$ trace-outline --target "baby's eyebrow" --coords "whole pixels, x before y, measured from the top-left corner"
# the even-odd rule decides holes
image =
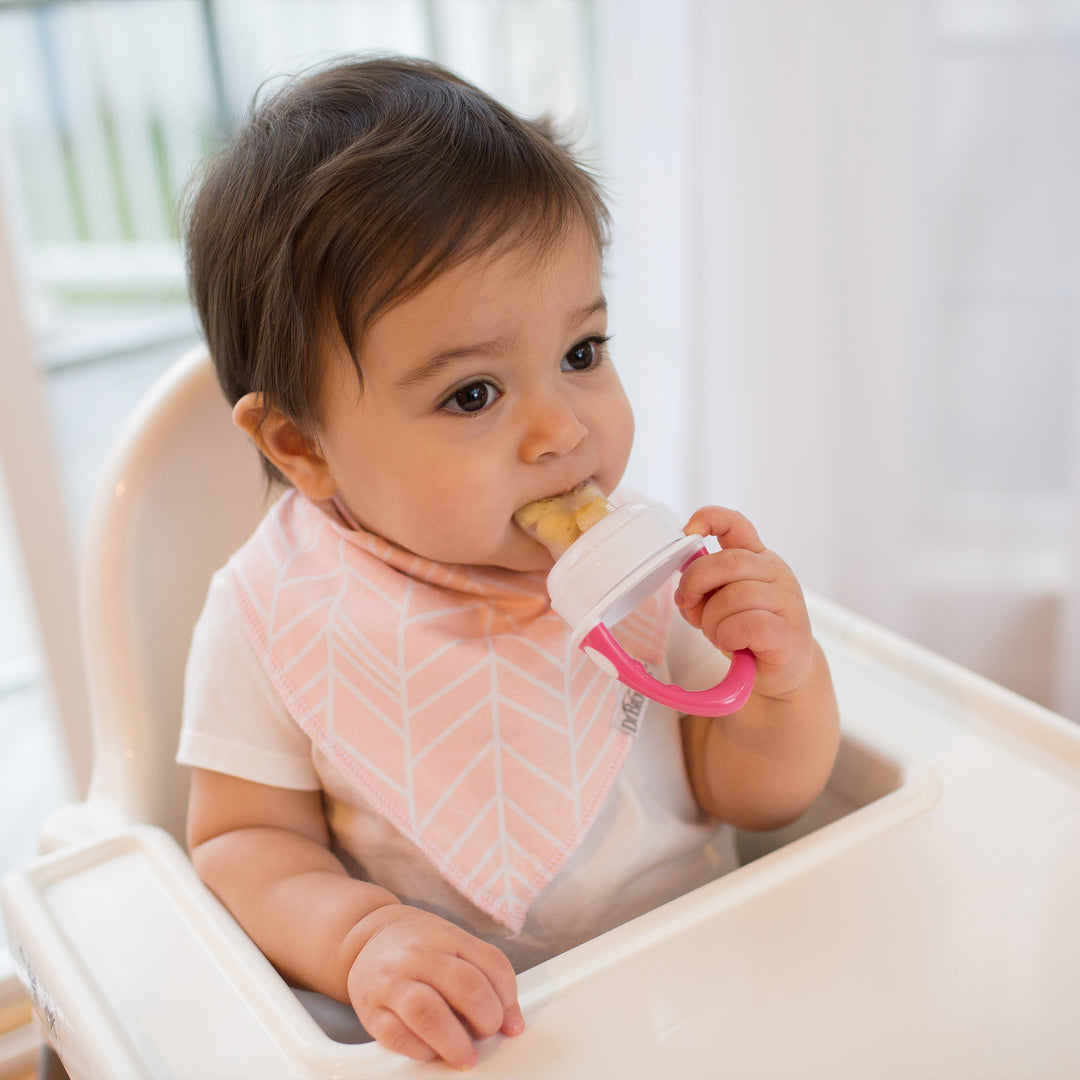
[[[451,349],[427,358],[408,371],[393,384],[399,389],[407,389],[440,375],[444,370],[459,361],[480,356],[494,355],[505,348],[506,343],[500,339]]]
[[[602,294],[595,302],[571,316],[570,324],[575,326],[585,321],[594,315],[602,312],[606,312],[608,307],[606,298]]]
[[[445,369],[462,360],[479,357],[496,355],[510,347],[506,339],[500,338],[450,349],[427,358],[409,370],[394,383],[395,388],[404,390],[425,382],[441,374]],[[600,312],[607,312],[607,298],[602,297],[571,315],[567,318],[567,325],[572,328],[578,326]]]

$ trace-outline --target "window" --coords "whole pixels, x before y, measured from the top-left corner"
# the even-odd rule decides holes
[[[197,335],[185,288],[175,202],[190,170],[266,80],[348,52],[377,51],[426,55],[444,61],[527,115],[546,111],[583,129],[591,110],[590,11],[584,0],[490,3],[485,0],[173,0],[56,0],[0,7],[0,209],[21,285],[21,321],[32,332],[41,380],[25,357],[4,354],[6,400],[0,410],[0,465],[20,483],[11,485],[13,517],[0,497],[0,769],[4,826],[0,830],[0,871],[33,853],[36,825],[78,786],[65,769],[61,732],[87,727],[72,588],[59,598],[49,583],[70,578],[98,473],[123,421],[146,388]],[[28,540],[37,528],[54,538],[47,553]],[[3,421],[13,416],[30,432],[17,441]],[[60,694],[51,694],[46,669],[62,673]],[[86,753],[76,751],[75,772],[85,783]],[[12,319],[4,293],[0,321]],[[40,415],[40,425],[26,423],[27,411]]]

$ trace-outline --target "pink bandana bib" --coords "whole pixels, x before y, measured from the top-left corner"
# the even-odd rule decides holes
[[[295,492],[286,493],[228,565],[233,594],[256,653],[295,721],[371,805],[423,851],[444,877],[471,901],[515,932],[520,930],[532,901],[557,873],[591,825],[631,746],[633,727],[612,722],[628,691],[571,645],[569,629],[550,608],[543,575],[442,564],[423,559],[362,530],[349,528]],[[648,664],[662,660],[671,608],[654,597],[620,623],[616,632],[624,648]]]

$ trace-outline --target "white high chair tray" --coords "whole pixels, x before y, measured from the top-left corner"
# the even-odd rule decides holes
[[[817,820],[841,817],[807,834],[815,815],[781,836],[756,841],[767,853],[720,880],[521,975],[519,987],[528,1030],[518,1038],[484,1042],[474,1077],[1077,1077],[1080,1068],[1074,1013],[1080,1000],[1080,732],[1074,725],[817,599],[811,612],[832,666],[843,717],[845,746]],[[98,837],[41,858],[5,883],[4,909],[14,956],[32,959],[26,977],[38,1011],[72,1076],[155,1077],[444,1076],[442,1064],[418,1065],[373,1046],[337,1044],[320,1030],[233,921],[199,883],[182,851],[165,831],[147,827],[102,828]]]

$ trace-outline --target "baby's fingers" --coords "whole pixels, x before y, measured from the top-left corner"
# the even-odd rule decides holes
[[[361,1018],[370,1034],[383,1046],[417,1060],[428,1060],[438,1056],[456,1069],[469,1068],[477,1062],[477,1052],[469,1033],[438,990],[424,982],[408,981],[399,984],[384,1006]]]
[[[706,536],[715,536],[723,548],[740,548],[759,553],[766,550],[754,527],[745,516],[733,510],[715,506],[707,506],[698,510],[693,514],[683,530],[686,535],[695,534]]]
[[[489,977],[473,964],[463,958],[449,958],[441,971],[436,973],[432,980],[456,1015],[464,1022],[474,1037],[484,1039],[502,1030],[507,1021],[507,1009],[517,1004],[514,997],[504,1004]]]
[[[441,1056],[426,1042],[414,1033],[394,1012],[387,1008],[379,1008],[366,1015],[363,1019],[365,1029],[371,1037],[386,1049],[417,1061],[428,1061],[437,1059]]]
[[[457,956],[448,956],[435,962],[425,981],[414,981],[401,984],[396,993],[385,1002],[393,1018],[384,1018],[384,1027],[398,1042],[394,1049],[408,1045],[414,1040],[411,1050],[400,1050],[408,1056],[424,1060],[416,1051],[418,1045],[421,1054],[428,1048],[456,1069],[469,1068],[477,1061],[477,1054],[473,1040],[486,1038],[502,1030],[509,1023],[508,1012],[488,977],[471,963]],[[393,1019],[397,1019],[405,1030],[400,1032],[394,1030]],[[520,1015],[515,999],[509,1006]],[[372,1030],[372,1035],[384,1042],[380,1035]]]
[[[782,616],[777,613],[760,608],[739,610],[721,617],[707,606],[703,614],[700,628],[707,639],[726,654],[741,649],[750,649],[758,661],[768,663],[775,660],[788,643],[790,636],[789,628]]]
[[[491,944],[469,936],[458,953],[461,959],[473,965],[487,982],[499,1003],[499,1014],[491,1022],[491,1030],[483,1032],[482,1036],[497,1031],[507,1036],[518,1036],[526,1027],[517,996],[517,978],[512,966],[503,952]]]
[[[518,1034],[524,1025],[517,1002],[516,975],[503,952],[436,916],[399,904],[388,913],[356,957],[348,975],[348,993],[359,1018],[370,1034],[386,1047],[421,1061],[437,1056],[458,1069],[471,1067],[477,1059],[473,1038],[485,1038],[496,1033]]]
[[[760,632],[762,628],[770,626],[773,619],[783,617],[783,597],[771,586],[755,581],[738,581],[711,594],[691,611],[684,613],[716,647],[728,652],[742,648],[750,648],[756,652],[764,646]],[[734,623],[730,622],[737,616],[751,616]]]
[[[741,581],[749,581],[770,585],[776,581],[780,572],[780,561],[768,552],[760,554],[737,548],[729,548],[696,559],[690,563],[680,578],[674,601],[692,625],[699,626],[700,605],[716,591]]]

